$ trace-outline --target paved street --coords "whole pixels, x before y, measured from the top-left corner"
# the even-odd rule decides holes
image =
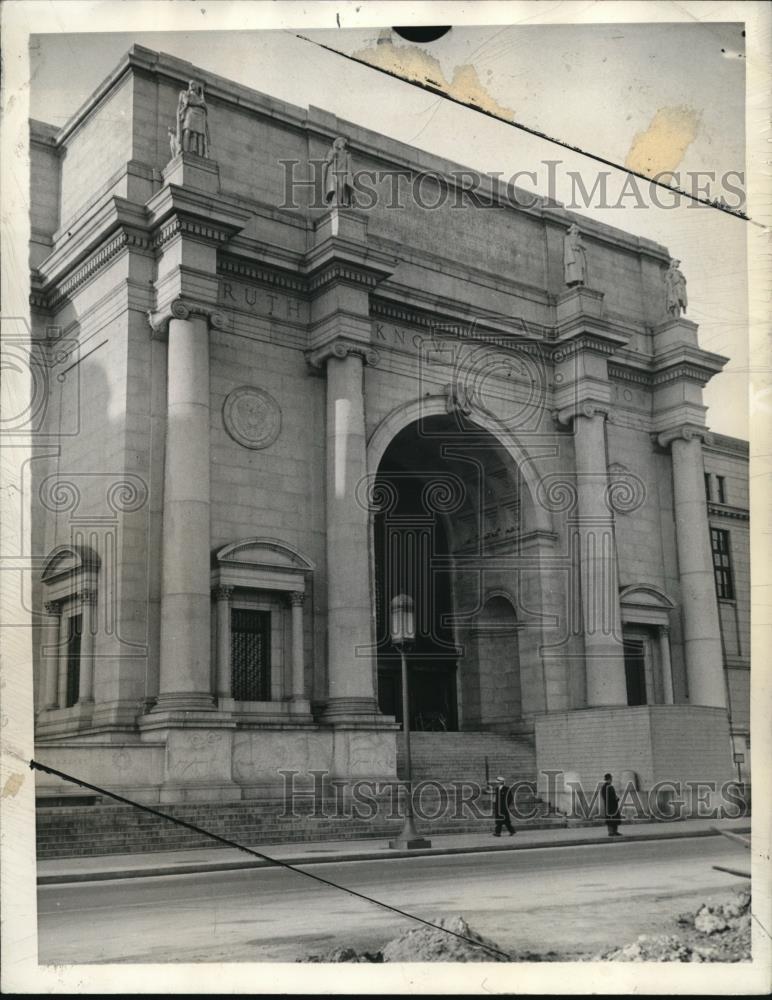
[[[307,870],[430,920],[460,912],[476,930],[510,950],[559,951],[566,957],[629,941],[641,933],[663,933],[673,930],[672,918],[712,897],[723,898],[741,885],[740,880],[713,870],[710,865],[737,863],[737,847],[720,837],[623,843],[507,852],[305,866]],[[41,963],[205,961],[290,961],[344,944],[371,951],[415,924],[377,907],[284,870],[264,869],[47,886],[39,888],[39,954]]]

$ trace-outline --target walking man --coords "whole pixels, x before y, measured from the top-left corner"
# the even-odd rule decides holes
[[[618,828],[621,822],[620,808],[618,796],[612,783],[612,776],[609,772],[604,775],[604,782],[602,786],[602,795],[604,811],[608,833],[608,836],[621,836]]]
[[[512,825],[509,810],[509,802],[510,790],[505,783],[505,777],[499,774],[496,778],[496,784],[494,787],[494,815],[495,823],[493,835],[497,837],[501,835],[502,826],[506,826],[510,836],[514,835],[515,832]]]

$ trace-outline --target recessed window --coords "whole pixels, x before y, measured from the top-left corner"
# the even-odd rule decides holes
[[[726,503],[725,480],[725,476],[716,476],[717,488],[717,501],[722,504]]]
[[[714,572],[717,595],[719,599],[734,600],[734,591],[729,538],[729,531],[711,528],[711,542]]]
[[[68,618],[66,670],[66,707],[70,707],[78,703],[80,680],[81,639],[82,633],[82,616],[78,614]]]
[[[270,701],[271,660],[270,653],[271,620],[270,612],[247,609],[231,609],[231,649],[232,697],[238,701]]]
[[[711,475],[708,473],[704,473],[704,479],[706,498],[709,503],[712,499],[711,486]]]

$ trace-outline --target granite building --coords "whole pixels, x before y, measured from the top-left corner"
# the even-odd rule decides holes
[[[660,780],[725,780],[738,776],[733,754],[748,754],[749,624],[747,445],[707,431],[701,389],[727,360],[700,348],[680,272],[665,248],[482,177],[471,192],[468,170],[317,110],[295,107],[137,45],[63,129],[32,123],[33,510],[36,754],[44,763],[149,802],[228,802],[272,793],[283,770],[325,770],[339,779],[395,779],[401,716],[399,658],[389,635],[389,603],[401,592],[414,598],[417,635],[409,658],[418,769],[450,781],[441,760],[462,760],[484,735],[503,766],[516,759],[519,775],[558,769],[593,787],[604,771],[633,772],[644,790]],[[61,794],[62,785],[41,775],[39,796]]]

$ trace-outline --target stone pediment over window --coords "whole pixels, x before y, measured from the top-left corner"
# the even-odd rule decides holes
[[[219,549],[213,556],[213,584],[290,591],[304,591],[306,575],[315,569],[315,564],[298,550],[286,543],[273,538],[251,538],[232,543]]]
[[[620,592],[620,603],[623,623],[637,623],[667,625],[669,621],[669,612],[675,607],[675,603],[660,589],[652,585],[641,584],[628,586]]]
[[[61,545],[54,549],[46,559],[41,575],[41,581],[47,588],[46,599],[55,601],[61,599],[82,588],[93,588],[96,584],[100,563],[99,555],[87,545]]]

